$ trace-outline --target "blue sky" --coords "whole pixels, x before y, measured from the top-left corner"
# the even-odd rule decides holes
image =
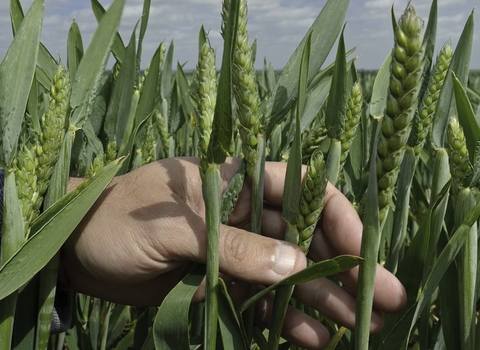
[[[151,15],[144,46],[142,67],[146,65],[161,41],[170,42],[173,38],[175,45],[175,61],[186,64],[186,68],[194,68],[196,62],[198,32],[202,23],[208,31],[213,45],[220,52],[222,45],[222,40],[219,33],[220,21],[221,0],[152,0]],[[258,41],[257,64],[261,65],[264,58],[278,69],[282,68],[324,5],[327,0],[249,0],[249,29],[251,40],[256,37]],[[347,24],[345,34],[347,49],[356,46],[357,69],[378,69],[391,49],[393,42],[390,13],[393,3],[397,18],[402,14],[408,1],[403,0],[352,0],[351,1],[346,20]],[[45,0],[45,16],[41,40],[55,57],[60,56],[66,63],[66,39],[69,28],[74,18],[78,23],[86,46],[97,25],[88,0]],[[437,49],[450,39],[455,47],[459,36],[468,17],[476,5],[480,5],[480,0],[438,0],[439,8],[439,19],[437,37]],[[143,0],[127,0],[120,29],[123,38],[126,43],[136,22],[141,15]],[[11,41],[11,33],[8,8],[9,1],[0,0],[0,59],[3,57]],[[480,26],[476,25],[471,68],[480,69]],[[412,0],[419,16],[426,20],[428,16],[431,0]],[[33,0],[21,0],[22,5],[27,9]],[[111,0],[100,0],[107,7]]]

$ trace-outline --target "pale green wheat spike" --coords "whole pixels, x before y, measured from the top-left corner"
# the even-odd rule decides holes
[[[95,156],[91,164],[87,174],[88,177],[92,177],[93,176],[99,171],[103,168],[106,162],[106,158],[105,154],[101,153]]]
[[[169,137],[164,117],[163,116],[159,111],[155,110],[154,119],[155,124],[157,128],[158,133],[163,150],[164,156],[168,158],[170,145],[169,144]]]
[[[207,152],[210,140],[210,136],[212,131],[213,119],[215,110],[217,91],[216,66],[215,61],[215,52],[207,39],[200,50],[199,55],[196,74],[197,94],[196,98],[199,112],[199,119],[197,123],[198,136],[199,140],[198,146],[200,159],[200,170],[203,177],[208,167],[207,156]]]
[[[38,161],[37,177],[38,179],[38,189],[40,196],[44,195],[48,187],[53,168],[57,161],[60,149],[62,145],[67,129],[67,121],[70,108],[69,104],[71,91],[71,83],[69,73],[60,65],[53,77],[53,83],[50,90],[50,95],[49,104],[40,121],[41,129],[41,133],[38,138],[38,142],[36,150]]]
[[[142,165],[145,165],[152,162],[156,160],[156,148],[157,144],[154,131],[154,127],[153,124],[150,124],[147,129],[147,130],[144,142],[142,146]]]
[[[146,79],[148,75],[150,67],[150,64],[148,64],[142,75],[139,80],[137,89],[140,93],[141,94],[143,90],[143,86]]]
[[[300,202],[300,210],[297,219],[297,228],[299,235],[298,246],[306,253],[308,252],[315,228],[319,219],[324,206],[327,182],[325,164],[323,155],[320,151],[316,151],[311,158],[309,167],[306,176],[303,190]]]
[[[164,64],[165,57],[166,53],[166,46],[165,42],[161,42],[159,51],[160,49],[159,65],[160,71],[161,71]]]
[[[117,61],[116,61],[113,66],[112,71],[112,75],[114,79],[115,80],[116,80],[120,72],[121,67],[121,63]]]
[[[38,180],[37,176],[38,162],[35,149],[38,146],[25,143],[21,145],[14,167],[16,184],[18,196],[20,203],[25,226],[24,231],[27,237],[29,233],[29,226],[38,214],[36,208],[41,206],[42,198],[39,194],[38,189]]]
[[[469,159],[469,154],[463,129],[456,118],[452,117],[449,121],[447,134],[449,159],[451,176],[452,176],[453,184],[452,188],[454,191],[465,182],[472,173],[472,166]]]
[[[328,136],[326,127],[325,126],[325,119],[320,111],[319,114],[315,119],[310,126],[308,130],[306,130],[302,136],[302,156],[304,163],[308,162],[315,151]]]
[[[431,128],[432,119],[435,114],[437,102],[447,74],[449,66],[453,56],[453,51],[450,43],[446,43],[440,51],[433,69],[433,73],[430,78],[427,89],[421,103],[418,114],[417,137],[415,144],[413,148],[416,156],[418,156],[424,146],[426,139]]]
[[[248,9],[246,0],[240,0],[238,25],[238,29],[235,43],[233,69],[232,75],[235,98],[237,102],[237,113],[240,123],[239,128],[239,132],[242,143],[242,149],[244,157],[247,162],[247,174],[251,177],[253,173],[257,159],[257,154],[258,134],[263,131],[263,115],[260,109],[260,99],[252,52],[249,46],[249,35],[247,29],[247,25]],[[223,4],[222,16],[223,20],[223,25],[222,32],[228,17],[229,0],[225,0]]]
[[[115,160],[117,157],[118,148],[115,139],[114,141],[110,141],[107,145],[106,157],[105,162],[107,164]]]
[[[363,93],[362,88],[358,80],[353,86],[350,94],[346,109],[345,130],[340,139],[341,145],[341,153],[340,164],[342,169],[345,163],[347,158],[353,141],[356,134],[356,131],[360,121],[362,111],[363,99]]]
[[[412,122],[418,103],[418,94],[422,84],[422,78],[424,63],[425,46],[422,33],[423,25],[423,20],[417,16],[414,7],[409,3],[404,13],[399,20],[395,32],[395,42],[392,54],[392,60],[390,68],[390,80],[387,101],[387,105],[378,145],[378,153],[377,172],[379,191],[378,197],[380,213],[380,223],[384,219],[391,202],[395,186],[408,139],[412,128]]]

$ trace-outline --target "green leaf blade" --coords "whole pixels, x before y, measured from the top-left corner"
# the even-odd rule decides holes
[[[18,139],[22,124],[27,103],[25,96],[29,95],[30,90],[33,80],[36,67],[40,41],[40,35],[43,21],[44,5],[43,0],[39,0],[34,2],[20,26],[3,60],[0,65],[0,115],[3,145],[3,158],[6,164],[11,164],[17,148]]]
[[[94,34],[76,73],[74,81],[72,85],[72,90],[70,102],[73,112],[71,119],[71,123],[78,127],[82,126],[87,118],[92,104],[100,86],[100,81],[104,74],[107,61],[110,53],[111,47],[118,29],[122,12],[126,0],[115,0],[101,20]]]
[[[228,153],[233,134],[232,101],[233,90],[232,81],[233,55],[238,25],[239,8],[240,4],[238,0],[231,0],[228,18],[224,34],[224,45],[221,70],[218,86],[218,90],[211,136],[207,153],[208,162],[213,163],[220,164],[224,162]]]
[[[328,132],[328,136],[332,139],[340,139],[345,129],[345,118],[348,96],[349,92],[347,88],[347,69],[346,54],[344,38],[344,28],[341,33],[335,62],[335,66],[331,85],[330,89],[325,118],[325,122]]]

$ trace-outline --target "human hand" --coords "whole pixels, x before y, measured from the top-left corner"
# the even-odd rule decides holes
[[[170,158],[143,167],[113,180],[63,247],[60,279],[77,291],[123,304],[138,305],[158,305],[175,285],[189,261],[206,263],[206,239],[204,219],[204,207],[197,159]],[[306,258],[298,247],[282,241],[286,225],[280,215],[286,163],[267,163],[265,173],[265,204],[261,236],[248,232],[250,212],[250,186],[246,183],[229,221],[230,226],[221,226],[220,268],[234,299],[239,300],[245,293],[245,283],[269,285],[306,267]],[[362,225],[353,207],[341,193],[329,184],[322,219],[315,232],[308,257],[316,262],[342,254],[360,255]],[[339,324],[355,328],[355,293],[358,277],[358,267],[337,276],[343,282],[344,288],[326,278],[318,279],[296,286],[294,296],[306,305],[312,307]],[[405,289],[396,278],[379,265],[377,271],[371,329],[373,333],[379,331],[383,324],[382,312],[398,312],[406,303]],[[328,343],[329,335],[323,325],[297,310],[290,309],[284,325],[283,337],[305,348],[322,348]],[[257,321],[267,326],[272,304],[266,298],[256,306]],[[240,164],[238,159],[230,159],[221,168],[224,189]],[[194,299],[202,299],[201,288]]]

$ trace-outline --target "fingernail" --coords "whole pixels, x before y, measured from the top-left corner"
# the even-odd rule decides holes
[[[286,276],[290,274],[293,270],[295,266],[297,258],[297,252],[295,248],[289,245],[285,244],[278,244],[276,250],[275,260],[274,262],[273,271],[279,275]]]

